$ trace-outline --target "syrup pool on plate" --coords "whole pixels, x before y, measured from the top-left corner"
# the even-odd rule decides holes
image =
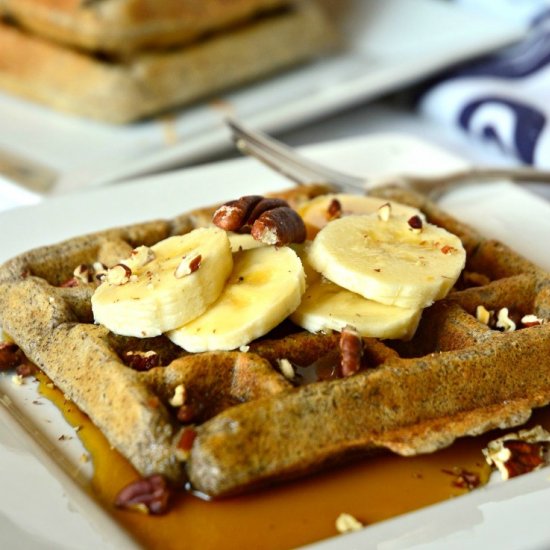
[[[367,527],[377,522],[467,493],[471,488],[467,483],[473,479],[481,485],[487,482],[490,472],[481,451],[494,434],[461,439],[450,447],[432,454],[406,458],[387,453],[374,456],[296,481],[242,496],[211,501],[203,500],[183,490],[174,495],[170,511],[164,516],[154,516],[116,509],[112,503],[121,488],[138,478],[137,472],[117,451],[113,450],[102,434],[74,404],[65,400],[61,392],[50,385],[45,375],[39,374],[41,393],[59,407],[70,425],[82,427],[77,432],[93,461],[94,471],[91,487],[101,504],[146,548],[178,549],[182,548],[223,549],[280,549],[293,548],[338,535],[334,522],[341,513],[351,514]],[[550,411],[546,409],[535,414],[535,422],[550,425]]]

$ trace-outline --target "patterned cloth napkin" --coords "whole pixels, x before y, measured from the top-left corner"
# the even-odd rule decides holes
[[[527,34],[521,42],[445,74],[423,94],[419,106],[420,111],[433,119],[458,126],[471,135],[494,143],[507,154],[513,156],[521,162],[544,168],[550,168],[550,2],[541,0],[461,0],[460,4],[468,4],[477,9],[484,8],[488,17],[506,17],[517,20],[525,20],[529,25]]]

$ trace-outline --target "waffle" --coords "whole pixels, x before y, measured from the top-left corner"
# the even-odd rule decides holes
[[[37,0],[6,2],[7,15],[2,16],[2,0],[0,0],[0,89],[67,113],[111,123],[126,123],[162,113],[256,80],[326,53],[336,46],[336,33],[319,7],[312,1],[293,2],[280,9],[268,11],[255,18],[248,11],[275,4],[269,1],[193,2],[195,11],[185,1],[149,2],[150,12],[145,9],[141,0],[95,2],[86,8],[75,4],[68,14],[60,6],[58,10],[33,9],[44,3]],[[195,29],[200,35],[190,42],[154,47],[137,49],[141,40],[181,37],[191,39]],[[47,29],[69,41],[78,36],[100,51],[88,51],[50,39]],[[136,18],[153,33],[142,34],[121,24],[116,15]],[[215,32],[206,32],[210,25],[221,24],[222,20],[228,24]],[[131,50],[105,53],[102,49],[117,46]],[[91,34],[82,33],[78,27],[87,25]],[[179,17],[165,17],[172,9]],[[250,16],[243,21],[232,21],[246,14]],[[107,11],[102,19],[95,11]],[[217,11],[217,17],[211,17],[211,10]],[[50,28],[51,18],[58,24]]]
[[[75,238],[56,245],[36,249],[10,260],[0,268],[0,312],[3,330],[104,433],[112,446],[119,450],[142,475],[159,474],[178,484],[188,479],[194,489],[212,496],[230,495],[310,473],[345,460],[386,449],[405,456],[431,452],[449,445],[457,438],[525,423],[533,409],[550,403],[550,327],[548,323],[521,325],[520,318],[532,314],[541,319],[550,319],[550,275],[500,243],[485,239],[467,226],[451,218],[423,196],[397,188],[379,188],[377,195],[420,208],[429,221],[459,235],[467,252],[467,265],[459,283],[447,298],[426,309],[413,340],[402,342],[364,338],[363,368],[354,376],[321,380],[322,367],[338,361],[338,334],[308,334],[284,323],[265,338],[253,342],[246,351],[185,353],[163,337],[144,339],[116,336],[92,322],[90,298],[95,286],[92,282],[69,286],[75,266],[100,262],[110,266],[139,244],[151,245],[170,235],[183,233],[209,223],[213,209],[197,210],[170,220],[160,220]],[[197,409],[194,419],[194,440],[182,458],[181,442],[188,423],[177,416],[173,401],[180,386],[185,387]],[[506,307],[519,330],[502,332],[477,319],[476,310],[481,305],[494,312]],[[281,358],[318,373],[319,381],[297,385],[288,381],[277,368]],[[129,352],[157,352],[161,366],[142,373],[126,365]],[[294,206],[328,190],[320,185],[292,190],[284,195]]]
[[[233,0],[229,2],[222,0],[204,0],[200,2],[185,0],[103,0],[99,2],[94,0],[55,2],[48,0],[0,0],[0,10],[34,33],[52,40],[89,50],[113,53],[127,53],[142,49],[165,47],[184,44],[208,34],[248,20],[259,14],[283,8],[289,3],[285,0]]]

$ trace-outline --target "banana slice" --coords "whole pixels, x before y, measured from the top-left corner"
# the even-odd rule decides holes
[[[355,215],[336,220],[324,227],[315,238],[309,250],[308,259],[313,268],[335,283],[366,298],[385,304],[406,308],[423,308],[444,297],[453,286],[465,264],[465,251],[459,238],[440,228],[416,218],[409,220],[405,217],[391,216],[386,222],[377,215]]]
[[[345,194],[326,194],[314,198],[300,206],[297,210],[306,225],[308,239],[312,240],[319,231],[326,226],[328,222],[338,218],[350,215],[375,213],[385,204],[389,203],[391,207],[391,211],[392,215],[411,217],[417,215],[424,218],[423,214],[417,209],[400,203],[376,197]]]
[[[325,278],[311,268],[307,262],[307,255],[303,254],[302,259],[306,274],[307,288],[300,305],[289,318],[296,324],[313,333],[321,332],[340,331],[347,326],[353,326],[361,336],[388,339],[410,339],[416,330],[421,316],[422,309],[401,308],[378,303],[336,285]]]
[[[92,298],[92,307],[95,321],[105,326],[114,333],[128,336],[145,337],[156,336],[175,328],[201,315],[220,295],[233,266],[233,261],[228,238],[225,231],[217,228],[201,228],[184,235],[167,238],[151,247],[138,247],[129,259],[110,269],[104,281],[96,290]]]
[[[305,277],[302,265],[296,253],[288,247],[279,248],[263,246],[234,254],[234,269],[220,298],[202,316],[166,334],[175,343],[190,352],[236,349],[267,333],[297,308],[305,288]]]

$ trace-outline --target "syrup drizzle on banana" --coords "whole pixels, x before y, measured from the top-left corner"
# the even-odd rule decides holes
[[[398,339],[412,338],[424,307],[444,297],[454,285],[465,263],[465,252],[459,239],[445,230],[427,223],[418,209],[372,197],[355,197],[339,194],[319,197],[302,205],[298,212],[304,223],[310,240],[303,244],[270,245],[253,235],[237,232],[249,230],[255,220],[246,219],[254,213],[242,212],[242,222],[234,232],[214,227],[196,229],[185,235],[166,239],[146,250],[142,247],[133,251],[132,256],[111,270],[92,298],[95,321],[122,335],[147,337],[165,333],[172,341],[191,352],[237,349],[264,335],[289,316],[293,322],[311,332],[341,331],[346,326],[353,326],[361,336]],[[303,230],[287,232],[274,221],[273,231],[278,235],[293,234],[291,240],[303,241]],[[228,204],[249,204],[244,197]],[[273,211],[268,210],[269,220],[274,220]],[[255,204],[262,203],[256,196]]]

